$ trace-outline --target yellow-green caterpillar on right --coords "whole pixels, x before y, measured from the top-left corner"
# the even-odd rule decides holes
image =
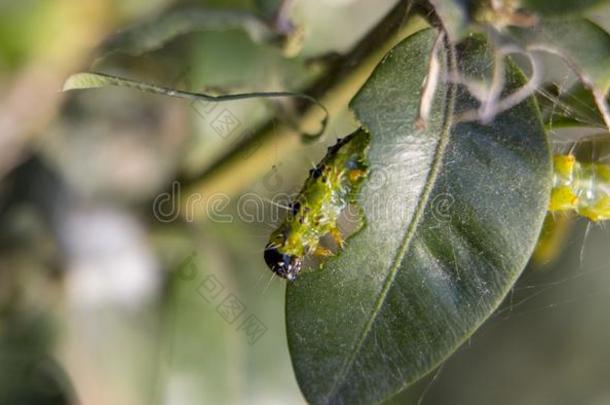
[[[594,222],[610,219],[610,165],[601,163],[582,163],[577,161],[573,155],[556,155],[553,160],[554,168],[553,185],[549,209],[550,212],[574,211]]]
[[[533,255],[534,262],[540,265],[552,262],[558,255],[565,241],[571,220],[571,215],[554,215],[558,213],[563,214],[574,213],[588,219],[593,222],[597,222],[610,219],[610,165],[597,162],[586,163],[577,161],[574,155],[555,155],[553,159],[554,168],[553,181],[550,203],[539,240]]]

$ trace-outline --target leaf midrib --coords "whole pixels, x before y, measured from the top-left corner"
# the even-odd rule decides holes
[[[453,109],[456,96],[456,86],[451,84],[447,92],[446,108],[443,126],[440,139],[432,163],[432,167],[427,179],[425,185],[414,214],[396,255],[389,269],[390,270],[377,299],[374,308],[351,353],[342,366],[339,375],[335,380],[329,394],[325,397],[329,400],[334,397],[338,388],[342,385],[344,379],[355,360],[356,356],[360,351],[371,329],[373,324],[383,305],[400,267],[400,264],[406,253],[416,232],[439,174],[443,158],[450,136],[450,130],[452,123]],[[449,69],[452,69],[455,65],[453,50],[448,49]]]

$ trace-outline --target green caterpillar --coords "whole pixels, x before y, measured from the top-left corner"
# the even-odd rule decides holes
[[[369,144],[369,134],[361,129],[339,140],[334,146],[329,147],[326,155],[315,168],[310,170],[309,175],[302,189],[290,206],[290,213],[272,234],[264,252],[264,260],[272,271],[283,278],[293,282],[301,270],[304,258],[309,254],[320,256],[333,255],[330,250],[320,245],[320,239],[329,233],[341,249],[344,244],[343,236],[337,226],[337,221],[341,213],[350,203],[354,203],[358,191],[368,172],[368,166],[366,158],[366,150]]]
[[[554,160],[554,167],[553,186],[549,208],[550,212],[574,211],[594,222],[610,219],[610,165],[599,163],[578,163],[573,155],[555,155]]]

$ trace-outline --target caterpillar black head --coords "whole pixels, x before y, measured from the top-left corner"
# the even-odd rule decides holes
[[[302,257],[294,256],[282,253],[270,243],[266,247],[264,253],[264,260],[270,269],[279,276],[293,282],[302,268]]]

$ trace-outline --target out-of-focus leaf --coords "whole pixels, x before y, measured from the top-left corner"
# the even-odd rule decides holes
[[[282,4],[283,0],[254,0],[254,3],[257,9],[263,14],[269,16],[273,16],[278,10]]]
[[[529,10],[543,15],[556,16],[566,15],[567,16],[572,16],[576,13],[581,13],[592,7],[605,3],[608,0],[524,0],[521,4]]]
[[[358,198],[367,225],[350,239],[345,250],[328,261],[323,270],[307,272],[287,288],[287,324],[290,350],[297,379],[308,401],[315,403],[370,403],[386,399],[432,370],[458,348],[498,306],[525,266],[537,241],[547,207],[551,182],[550,154],[536,104],[531,98],[501,114],[488,126],[473,122],[453,123],[454,114],[478,106],[464,89],[446,85],[438,86],[427,127],[422,130],[416,130],[422,83],[428,72],[427,63],[437,35],[434,30],[426,30],[409,37],[390,52],[352,102],[358,118],[372,136],[368,157],[372,170]],[[470,38],[459,49],[461,71],[473,76],[489,75],[491,51],[483,41]],[[507,67],[507,93],[521,86],[526,78],[510,63]],[[447,63],[442,56],[440,78],[447,73]]]
[[[244,32],[233,31],[231,32],[206,32],[193,36],[193,50],[181,68],[189,67],[175,86],[190,89],[200,89],[212,86],[237,90],[234,86],[238,84],[240,89],[249,88],[263,89],[277,86],[285,89],[294,91],[311,86],[315,78],[321,73],[320,69],[306,65],[304,61],[298,58],[285,58],[278,47],[266,44],[254,44]],[[237,145],[249,138],[257,135],[257,130],[279,112],[271,108],[262,100],[254,100],[249,102],[232,105],[227,107],[241,125],[227,136],[218,136],[217,129],[211,124],[222,108],[215,109],[197,108],[202,106],[193,106],[192,120],[194,131],[190,146],[181,159],[185,177],[192,177],[204,172]]]
[[[10,351],[0,351],[0,403],[5,404],[66,405],[77,403],[77,399],[67,373],[48,354],[35,352],[19,351],[14,349]]]
[[[167,402],[185,402],[184,397],[189,398],[188,402],[195,398],[202,403],[238,402],[243,388],[235,382],[242,364],[241,350],[235,350],[239,345],[239,336],[235,331],[235,326],[223,318],[222,305],[224,299],[231,298],[230,277],[226,278],[219,272],[214,272],[214,268],[219,266],[210,246],[199,247],[197,252],[185,255],[169,284],[160,354],[163,367],[161,376],[166,383],[162,397]]]
[[[589,20],[583,19],[563,19],[561,20],[546,20],[530,29],[521,29],[515,30],[524,38],[528,48],[553,52],[564,58],[576,71],[587,84],[605,93],[610,89],[610,35]]]
[[[588,19],[596,24],[610,34],[610,2],[605,0],[604,4],[594,8],[585,13],[584,16]]]
[[[265,22],[250,13],[232,10],[211,10],[196,8],[188,8],[173,11],[152,20],[125,30],[107,39],[100,47],[98,51],[100,55],[116,52],[121,52],[133,55],[138,55],[161,48],[167,42],[179,36],[198,31],[242,29],[256,42],[269,42],[278,36],[267,26]]]
[[[604,119],[597,106],[594,98],[590,90],[586,88],[579,82],[566,91],[559,93],[543,90],[539,92],[539,99],[543,116],[544,123],[550,128],[565,127],[580,127],[584,126],[605,128]]]
[[[272,399],[281,403],[292,403],[300,394],[292,373],[284,332],[282,298],[283,285],[276,279],[268,285],[271,275],[262,261],[254,263],[251,257],[258,254],[260,239],[253,236],[268,227],[261,223],[244,223],[235,216],[235,221],[219,223],[210,222],[194,232],[188,227],[165,224],[155,229],[153,239],[158,252],[166,266],[176,269],[167,287],[166,317],[164,322],[161,358],[166,386],[165,403],[194,404],[227,404],[239,403],[266,404]],[[225,214],[235,212],[230,208]]]
[[[24,62],[26,58],[31,57],[40,34],[39,30],[32,30],[31,27],[36,26],[45,21],[47,10],[41,1],[31,1],[27,2],[4,2],[0,3],[0,66],[4,69],[8,66],[15,67]]]
[[[70,380],[66,372],[51,356],[54,334],[54,326],[50,314],[42,313],[38,314],[10,309],[10,305],[17,305],[16,301],[2,307],[2,316],[0,320],[0,404],[9,404],[66,405],[75,403],[76,397]],[[28,273],[26,268],[19,268],[20,273]],[[29,288],[37,288],[30,282]]]
[[[527,48],[531,50],[541,50],[556,54],[563,58],[570,67],[578,74],[584,85],[592,90],[595,101],[607,126],[610,127],[610,113],[606,99],[610,85],[610,35],[602,29],[587,19],[577,18],[575,19],[556,19],[546,20],[530,29],[515,29],[514,31],[524,42]]]

